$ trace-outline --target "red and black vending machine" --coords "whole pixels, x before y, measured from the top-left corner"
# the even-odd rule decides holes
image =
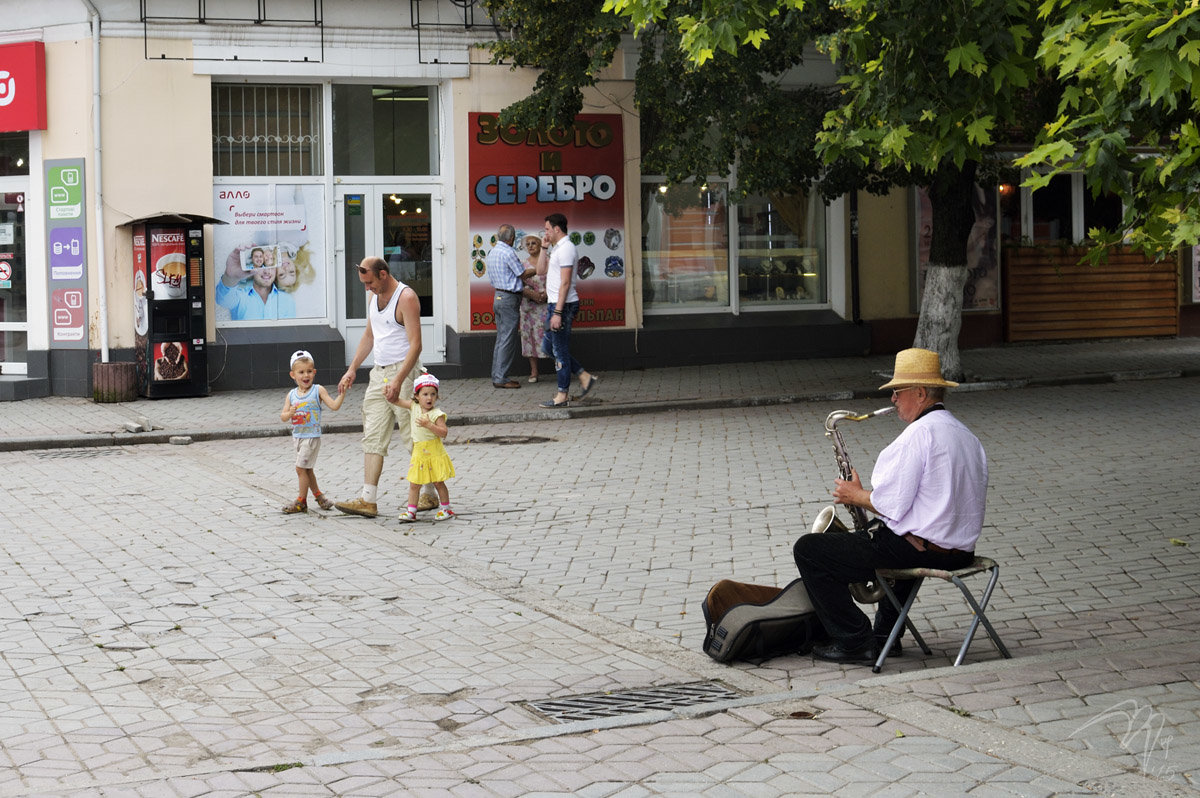
[[[205,396],[209,394],[206,342],[206,315],[204,249],[204,224],[222,223],[204,215],[164,214],[131,221],[134,263],[133,290],[137,379],[140,394],[149,398]]]

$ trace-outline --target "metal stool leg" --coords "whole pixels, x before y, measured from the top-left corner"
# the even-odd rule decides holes
[[[872,669],[874,673],[879,673],[893,644],[898,640],[902,627],[906,626],[924,653],[928,655],[932,653],[927,645],[909,618],[909,612],[924,581],[924,577],[916,578],[906,601],[902,606],[888,581],[877,576],[878,581],[882,586],[888,599],[899,612],[899,616],[893,626],[885,643],[881,649],[877,659]]]
[[[999,572],[998,566],[992,566],[991,571],[991,576],[980,601],[976,602],[974,597],[960,577],[953,576],[951,580],[959,589],[974,612],[974,617],[953,666],[960,666],[980,624],[983,624],[988,635],[997,647],[1004,658],[1011,658],[1011,655],[1000,639],[997,633],[986,616],[985,611],[995,587],[998,582]]]

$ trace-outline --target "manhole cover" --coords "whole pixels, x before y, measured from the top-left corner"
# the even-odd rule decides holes
[[[538,444],[551,442],[555,439],[547,437],[526,435],[513,435],[511,436],[493,436],[469,439],[471,443],[485,443],[503,445]]]
[[[691,683],[581,696],[533,702],[528,702],[528,706],[537,712],[555,721],[562,722],[589,720],[697,705],[719,700],[739,698],[740,694],[716,682],[697,682]]]
[[[123,450],[118,448],[107,448],[94,447],[90,448],[47,450],[33,453],[34,457],[41,459],[68,459],[89,458],[113,455],[123,454]]]

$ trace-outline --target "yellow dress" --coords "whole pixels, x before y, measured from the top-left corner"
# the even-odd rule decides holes
[[[441,439],[430,430],[416,424],[418,418],[425,415],[420,406],[414,401],[410,409],[410,425],[413,443],[413,449],[407,478],[410,483],[421,485],[442,482],[455,476],[455,470]],[[435,423],[440,418],[446,418],[446,413],[436,406],[427,414],[430,421]]]

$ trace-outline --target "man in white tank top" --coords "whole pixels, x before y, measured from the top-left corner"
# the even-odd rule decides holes
[[[413,379],[421,370],[420,356],[422,348],[419,298],[414,290],[395,279],[383,258],[367,257],[357,268],[360,281],[367,291],[367,324],[356,350],[353,360],[339,382],[339,390],[346,392],[354,382],[357,370],[369,355],[373,355],[374,363],[362,404],[363,424],[364,482],[360,498],[335,504],[344,513],[371,517],[377,516],[377,492],[384,461],[398,420],[401,439],[410,454],[412,444],[408,410],[392,403],[399,395],[411,398]],[[417,508],[426,510],[436,506],[438,500],[431,494],[423,494]]]

